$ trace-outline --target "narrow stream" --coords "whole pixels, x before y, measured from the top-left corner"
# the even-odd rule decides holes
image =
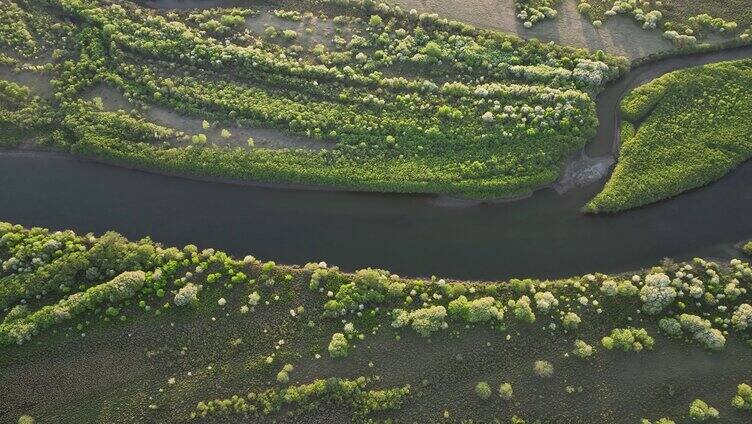
[[[560,194],[547,188],[522,201],[470,206],[446,207],[433,196],[421,196],[297,190],[204,182],[125,169],[53,154],[5,152],[0,153],[0,219],[25,225],[99,233],[112,229],[132,239],[149,235],[167,245],[194,244],[221,249],[236,255],[252,254],[281,263],[301,263],[324,260],[350,270],[371,266],[385,268],[399,274],[474,279],[500,279],[520,276],[550,278],[595,271],[609,272],[624,271],[654,264],[664,257],[689,258],[696,256],[727,257],[733,254],[732,244],[752,235],[752,220],[747,219],[752,208],[752,164],[746,163],[715,184],[658,204],[612,216],[590,216],[581,214],[579,209],[601,189],[604,180]],[[601,125],[594,141],[584,151],[590,158],[611,155],[617,120],[616,105],[626,90],[663,73],[687,66],[752,56],[752,47],[702,55],[668,59],[635,69],[598,97],[598,113]]]

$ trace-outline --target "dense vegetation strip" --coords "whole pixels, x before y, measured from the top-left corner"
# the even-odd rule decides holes
[[[621,102],[621,114],[625,122],[622,128],[622,145],[618,162],[613,174],[602,191],[585,208],[593,212],[614,212],[636,207],[674,196],[690,189],[700,187],[720,178],[739,164],[752,156],[752,122],[749,118],[749,112],[752,108],[752,60],[743,60],[715,64],[669,73],[633,90]]]

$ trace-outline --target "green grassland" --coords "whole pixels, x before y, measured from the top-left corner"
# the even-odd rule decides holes
[[[696,68],[672,72],[635,89],[624,98],[621,104],[621,113],[625,121],[622,130],[622,145],[617,166],[603,190],[585,208],[592,212],[613,212],[633,208],[658,201],[707,184],[720,178],[739,164],[752,156],[752,122],[749,118],[749,112],[752,108],[752,61],[744,60],[707,65]]]

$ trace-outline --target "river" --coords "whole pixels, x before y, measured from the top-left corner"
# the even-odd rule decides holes
[[[404,276],[439,276],[452,278],[492,280],[519,277],[553,278],[589,272],[620,272],[651,265],[665,257],[685,259],[697,255],[726,258],[734,254],[733,244],[752,235],[752,220],[747,218],[752,208],[752,164],[746,163],[716,183],[663,202],[616,215],[598,216],[583,215],[579,209],[601,189],[605,179],[559,194],[547,188],[522,201],[450,206],[435,196],[316,191],[216,183],[155,174],[81,160],[65,155],[23,152],[1,152],[0,157],[0,219],[25,225],[99,233],[113,229],[132,239],[148,236],[167,245],[193,244],[221,249],[236,255],[252,254],[264,260],[298,264],[323,260],[349,271],[369,266],[384,268]],[[617,103],[627,90],[658,75],[682,67],[752,56],[752,47],[709,54],[666,59],[634,69],[621,80],[607,88],[598,98],[598,113],[601,124],[595,139],[583,151],[592,158],[611,155],[618,118]]]

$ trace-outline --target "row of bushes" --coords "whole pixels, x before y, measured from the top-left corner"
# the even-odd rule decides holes
[[[409,385],[401,387],[379,390],[367,390],[369,379],[362,377],[350,380],[337,378],[319,379],[307,384],[279,389],[269,389],[260,393],[251,392],[244,396],[235,395],[227,399],[220,399],[199,402],[192,417],[220,416],[234,414],[265,416],[278,412],[284,407],[292,408],[293,413],[295,408],[314,410],[324,405],[342,406],[352,411],[352,422],[368,422],[370,414],[401,408],[411,393]]]

